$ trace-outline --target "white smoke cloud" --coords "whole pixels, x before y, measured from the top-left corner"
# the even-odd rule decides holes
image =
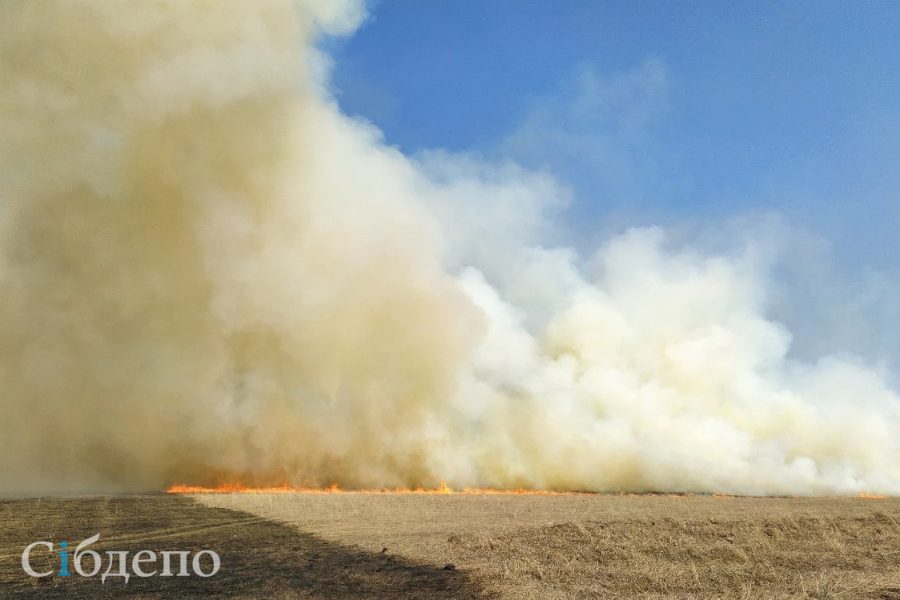
[[[200,7],[179,1],[12,0],[4,5],[0,25],[0,184],[2,224],[0,330],[0,491],[156,490],[175,482],[379,486],[423,485],[544,487],[586,490],[681,490],[771,494],[900,492],[898,397],[879,372],[855,359],[830,356],[812,364],[789,360],[790,332],[767,317],[769,260],[750,242],[737,252],[716,254],[674,244],[658,227],[628,230],[585,259],[568,247],[554,220],[569,195],[549,174],[436,152],[411,159],[385,145],[375,128],[342,115],[328,94],[315,35],[351,32],[365,13],[359,2],[225,0]]]

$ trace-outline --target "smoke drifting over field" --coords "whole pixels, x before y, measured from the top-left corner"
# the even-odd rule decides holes
[[[358,2],[278,0],[195,2],[176,0],[7,0],[0,9],[0,357],[0,490],[150,490],[176,482],[366,486],[527,487],[588,490],[687,490],[760,494],[900,492],[900,399],[879,372],[852,359],[827,357],[812,365],[786,359],[791,333],[766,317],[766,253],[749,242],[741,252],[718,256],[671,245],[662,229],[629,230],[586,257],[545,241],[545,213],[563,202],[565,194],[549,176],[439,153],[411,159],[384,144],[372,127],[342,115],[326,90],[326,61],[311,44],[319,33],[349,33],[364,15]]]

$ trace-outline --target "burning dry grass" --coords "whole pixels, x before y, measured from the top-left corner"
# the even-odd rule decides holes
[[[373,552],[383,552],[438,566],[449,563],[476,578],[488,592],[511,598],[689,598],[900,599],[900,499],[741,498],[706,496],[674,496],[431,494],[354,494],[261,494],[205,495],[197,499],[206,505],[246,511],[289,524],[329,540]]]
[[[327,494],[398,495],[445,495],[452,494],[475,495],[540,495],[545,496],[568,495],[590,495],[586,492],[559,491],[534,489],[521,489],[466,488],[455,490],[442,481],[434,488],[422,488],[347,489],[334,484],[322,488],[293,486],[289,484],[256,487],[237,483],[226,483],[211,487],[177,484],[166,489],[166,493],[173,494]]]

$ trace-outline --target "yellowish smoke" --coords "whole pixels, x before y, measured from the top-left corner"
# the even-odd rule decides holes
[[[900,414],[897,397],[874,369],[837,357],[809,366],[786,360],[789,332],[764,317],[765,285],[753,256],[719,257],[668,249],[661,229],[634,230],[610,241],[585,269],[572,251],[541,243],[542,211],[563,194],[547,176],[438,153],[412,160],[383,144],[374,128],[342,115],[326,91],[327,60],[314,49],[316,35],[351,32],[363,15],[359,3],[334,1],[6,0],[0,17],[0,491],[158,490],[178,481],[202,486],[237,481],[249,486],[433,487],[580,490],[717,491],[739,493],[900,493]]]

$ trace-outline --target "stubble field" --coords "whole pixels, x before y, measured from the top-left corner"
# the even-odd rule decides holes
[[[158,598],[221,597],[260,598],[730,598],[900,599],[900,499],[815,498],[748,498],[654,495],[436,495],[343,493],[339,494],[217,494],[190,496],[166,495],[0,501],[0,597],[71,598],[122,597]],[[216,550],[222,557],[222,570],[212,578],[131,578],[128,582],[70,577],[29,578],[20,567],[21,550],[33,540],[80,540],[100,531],[97,550]]]

